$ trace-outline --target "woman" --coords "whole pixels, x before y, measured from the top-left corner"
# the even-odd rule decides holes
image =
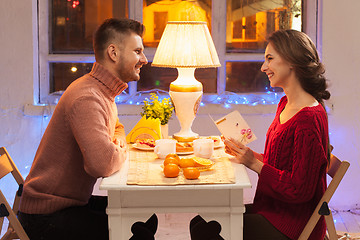
[[[269,43],[265,52],[265,61],[262,66],[261,71],[266,73],[272,87],[281,87],[286,95],[279,102],[275,118],[268,130],[265,146],[264,154],[257,153],[240,143],[232,139],[223,139],[226,146],[226,152],[234,156],[231,160],[241,164],[258,173],[258,184],[253,204],[248,206],[244,218],[244,239],[297,239],[305,226],[326,188],[326,172],[329,156],[329,148],[328,123],[323,101],[329,99],[330,93],[326,90],[327,86],[324,76],[324,68],[319,59],[315,46],[307,35],[295,30],[281,30],[273,33],[268,39]],[[320,220],[309,239],[324,239],[326,229],[324,219]]]

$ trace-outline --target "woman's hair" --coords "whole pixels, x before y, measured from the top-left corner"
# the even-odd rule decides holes
[[[119,42],[121,43],[124,39],[126,35],[131,35],[129,34],[134,33],[142,37],[144,32],[145,28],[143,24],[137,21],[130,19],[119,19],[111,18],[104,21],[98,28],[94,34],[93,41],[93,46],[96,60],[102,60],[104,56],[103,55],[105,50],[110,43]]]
[[[310,94],[323,106],[326,112],[323,100],[326,100],[330,98],[330,92],[326,90],[327,88],[326,78],[324,76],[325,70],[324,66],[320,61],[315,45],[309,37],[305,33],[294,30],[279,30],[269,35],[268,41],[281,57],[291,64],[298,78],[303,89]],[[328,146],[327,153],[328,165],[330,162],[330,156],[331,154],[329,136],[328,137]]]
[[[285,60],[291,64],[298,78],[303,89],[314,97],[317,101],[323,105],[323,100],[326,100],[330,98],[330,94],[327,90],[327,81],[324,75],[325,70],[324,66],[320,61],[315,45],[305,33],[294,30],[279,30],[269,35],[268,41],[280,55]]]

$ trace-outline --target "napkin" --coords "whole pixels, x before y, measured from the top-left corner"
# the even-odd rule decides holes
[[[157,140],[161,138],[161,129],[160,125],[161,125],[160,119],[156,118],[156,119],[152,118],[148,118],[147,120],[145,116],[143,116],[126,137],[126,141],[129,143],[135,143],[137,139],[141,138],[146,139],[150,139]]]

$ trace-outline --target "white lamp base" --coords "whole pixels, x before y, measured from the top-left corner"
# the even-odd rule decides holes
[[[175,112],[178,119],[180,123],[181,130],[173,135],[175,139],[181,142],[189,142],[195,139],[199,138],[199,134],[193,132],[191,128],[193,121],[195,118],[202,97],[203,91],[189,92],[182,92],[168,91],[171,98],[175,108]]]
[[[178,77],[175,81],[170,84],[170,89],[169,94],[174,105],[176,115],[180,123],[181,127],[180,132],[174,134],[173,137],[177,140],[183,142],[189,142],[195,139],[199,138],[199,134],[193,132],[191,129],[192,124],[195,117],[200,104],[203,92],[202,83],[196,80],[194,76],[195,68],[178,68]]]

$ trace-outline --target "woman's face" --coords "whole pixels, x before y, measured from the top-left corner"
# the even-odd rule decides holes
[[[269,43],[266,48],[265,55],[265,60],[261,68],[261,71],[266,73],[270,82],[271,87],[282,87],[282,88],[287,85],[288,80],[292,73],[292,66],[286,61],[276,52],[271,43]]]

